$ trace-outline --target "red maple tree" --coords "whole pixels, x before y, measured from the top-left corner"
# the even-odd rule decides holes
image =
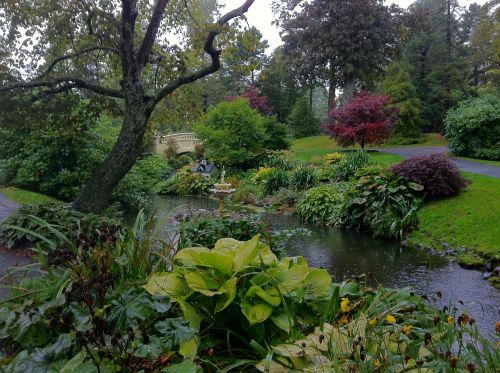
[[[391,99],[387,96],[379,94],[371,95],[366,91],[361,91],[358,95],[344,105],[331,111],[330,116],[331,122],[323,126],[325,133],[335,138],[340,145],[344,147],[350,146],[357,142],[364,150],[365,144],[380,144],[390,136],[390,130],[397,122],[398,112],[397,108],[388,106]]]
[[[230,96],[225,98],[226,101],[232,101],[236,99],[243,98],[248,100],[251,108],[258,111],[261,115],[269,116],[272,114],[272,110],[267,101],[268,100],[266,96],[259,95],[258,91],[255,87],[251,86],[240,96]]]

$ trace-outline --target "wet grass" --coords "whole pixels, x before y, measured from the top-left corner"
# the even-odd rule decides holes
[[[315,158],[320,157],[332,152],[344,150],[360,149],[360,147],[356,146],[345,148],[340,147],[334,140],[327,136],[323,135],[319,135],[298,139],[292,140],[292,149],[297,159],[306,162],[308,162]],[[429,133],[425,135],[426,140],[420,144],[404,145],[384,144],[378,147],[373,147],[378,149],[400,147],[410,147],[433,146],[447,146],[447,141],[441,134],[433,133]],[[394,158],[390,161],[396,163],[404,158],[400,157],[398,159]],[[383,158],[391,159],[386,156],[380,158]]]
[[[471,173],[462,173],[471,182],[466,191],[455,197],[427,203],[419,212],[420,224],[420,229],[410,235],[409,240],[414,243],[423,243],[427,246],[438,248],[442,247],[439,241],[444,241],[455,247],[463,246],[485,257],[496,260],[500,260],[500,226],[499,222],[500,200],[500,179]]]
[[[45,204],[55,202],[61,202],[53,197],[47,196],[42,194],[13,187],[0,187],[0,191],[13,201],[19,204],[25,205],[26,204]]]

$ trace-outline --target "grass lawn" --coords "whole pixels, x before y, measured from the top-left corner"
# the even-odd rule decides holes
[[[466,178],[472,181],[466,191],[455,197],[428,203],[419,211],[420,223],[420,229],[409,236],[410,242],[416,243],[421,242],[429,246],[439,247],[439,241],[443,240],[455,247],[464,246],[484,256],[500,260],[500,226],[499,222],[500,202],[500,179],[471,173],[463,173]]]
[[[470,161],[479,163],[487,165],[497,166],[500,167],[500,161],[487,160],[479,159],[464,157],[453,157],[455,158]]]
[[[6,196],[15,202],[21,204],[44,204],[54,202],[60,202],[60,201],[52,197],[47,196],[42,194],[21,189],[13,187],[0,187],[0,192],[4,193]]]
[[[327,136],[321,135],[319,136],[315,136],[293,140],[292,143],[292,151],[297,159],[304,162],[309,162],[315,158],[320,158],[327,154],[338,151],[346,150],[346,148],[339,147],[336,142]],[[370,156],[374,162],[377,162],[389,164],[394,164],[399,162],[405,158],[398,155],[380,152],[370,153]],[[350,147],[349,149],[361,149],[358,147]]]

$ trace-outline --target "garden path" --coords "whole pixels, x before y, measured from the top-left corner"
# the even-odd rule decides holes
[[[492,165],[488,165],[476,162],[453,158],[453,162],[457,165],[460,170],[484,175],[493,177],[500,178],[500,167]],[[445,147],[429,147],[424,146],[420,147],[389,148],[378,149],[381,151],[388,153],[401,155],[406,158],[437,153],[447,153],[448,149]]]
[[[0,245],[0,276],[1,284],[8,284],[12,279],[3,277],[7,274],[9,268],[17,266],[22,266],[30,263],[30,259],[26,256],[25,252],[19,250],[11,251]],[[16,203],[12,201],[0,192],[0,223],[4,221],[7,217],[16,211],[20,206]],[[9,290],[5,288],[0,288],[0,299],[8,294]]]

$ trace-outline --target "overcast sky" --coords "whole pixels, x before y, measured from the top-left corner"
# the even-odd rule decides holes
[[[279,31],[275,26],[271,24],[273,20],[273,14],[271,10],[271,0],[255,0],[254,4],[251,7],[247,14],[248,21],[251,26],[256,26],[262,33],[264,37],[269,43],[271,51],[282,43],[279,35]],[[220,0],[220,4],[225,4],[226,10],[236,7],[242,4],[244,0]],[[415,0],[394,0],[390,1],[385,0],[387,4],[394,3],[404,8],[408,7]],[[475,2],[482,5],[488,1],[486,0],[459,0],[459,5],[466,6]]]

